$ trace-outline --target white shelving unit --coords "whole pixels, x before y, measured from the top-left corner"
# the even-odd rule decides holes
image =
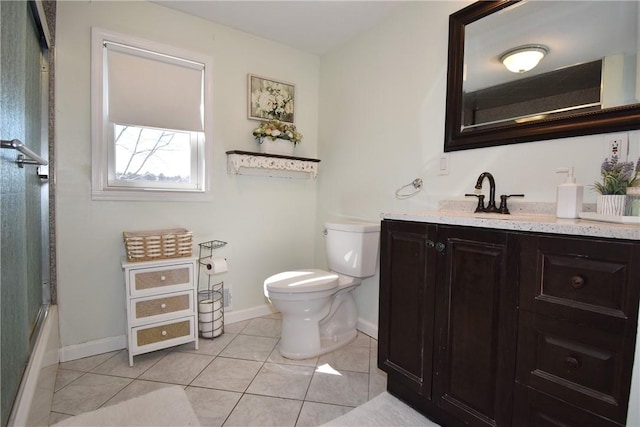
[[[194,341],[198,350],[198,342],[195,274],[197,258],[193,257],[152,261],[134,262],[123,260],[122,265],[125,276],[128,350],[129,354],[129,365],[133,367],[133,356]]]

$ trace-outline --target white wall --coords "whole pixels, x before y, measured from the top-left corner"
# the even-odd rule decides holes
[[[557,167],[574,166],[578,181],[585,185],[585,203],[595,203],[595,195],[589,186],[599,178],[600,165],[604,157],[604,135],[598,135],[479,149],[450,153],[450,174],[445,176],[437,176],[438,159],[443,151],[449,15],[467,5],[470,1],[428,1],[424,2],[409,2],[398,9],[384,22],[321,58],[320,86],[319,155],[325,165],[318,181],[318,223],[334,217],[352,217],[377,221],[383,212],[431,210],[437,209],[439,200],[464,199],[464,194],[472,191],[478,176],[484,171],[492,172],[496,180],[496,194],[524,193],[526,202],[555,202],[556,186],[562,182],[562,176],[554,172]],[[366,322],[377,325],[378,308],[378,277],[365,280],[355,293],[360,317]],[[414,180],[418,176],[424,180],[424,190],[412,199],[399,200],[394,197],[396,189]],[[635,131],[630,133],[631,160],[636,159],[640,150],[640,133]],[[322,239],[316,242],[318,264],[323,260]]]
[[[472,189],[478,175],[485,170],[495,174],[498,194],[525,193],[527,201],[552,202],[561,177],[553,172],[557,167],[574,165],[578,179],[585,185],[585,202],[596,201],[589,187],[598,177],[603,151],[603,135],[537,142],[451,153],[451,174],[439,177],[435,171],[443,147],[449,14],[467,5],[471,1],[409,2],[395,10],[387,20],[321,58],[146,2],[58,1],[56,62],[58,288],[62,346],[72,346],[125,334],[124,284],[119,260],[123,253],[121,231],[183,226],[194,231],[196,242],[218,239],[230,242],[226,250],[231,270],[224,281],[234,289],[233,311],[264,305],[262,282],[268,275],[289,268],[326,265],[322,224],[327,219],[346,218],[379,221],[381,212],[436,209],[441,199],[459,199]],[[93,202],[90,197],[90,26],[98,27],[214,55],[214,202],[208,203]],[[227,175],[225,150],[256,148],[249,132],[257,123],[246,119],[246,73],[256,73],[297,84],[297,125],[306,137],[296,149],[298,156],[321,158],[318,182]],[[373,276],[355,291],[361,320],[377,328],[378,278]],[[418,177],[425,181],[424,191],[410,200],[396,200],[394,190]],[[640,132],[630,132],[631,157],[636,159],[640,150]]]
[[[233,290],[233,312],[266,304],[261,290],[264,278],[281,270],[313,264],[313,245],[308,244],[315,236],[316,181],[228,175],[226,171],[226,150],[257,150],[250,131],[259,123],[246,118],[247,74],[252,73],[294,83],[296,87],[296,122],[304,137],[295,154],[305,157],[317,157],[317,132],[319,84],[319,58],[284,46],[174,11],[149,2],[93,1],[63,1],[57,3],[56,69],[56,115],[57,261],[61,340],[63,348],[122,336],[126,333],[124,282],[120,261],[124,254],[122,231],[184,227],[193,231],[195,243],[216,239],[230,242],[225,250],[230,270],[223,279]],[[213,202],[182,203],[91,201],[90,124],[90,30],[93,26],[211,55],[214,59],[214,99]]]
[[[554,172],[557,167],[574,166],[578,181],[585,185],[585,203],[595,203],[595,193],[589,188],[599,177],[601,163],[604,158],[604,135],[598,135],[462,151],[450,154],[451,166],[449,175],[438,177],[436,168],[443,149],[448,37],[448,16],[471,1],[409,2],[397,10],[389,19],[342,47],[321,58],[320,97],[319,157],[323,159],[324,167],[318,181],[318,225],[328,219],[344,217],[378,220],[382,212],[431,210],[437,209],[439,200],[463,199],[464,193],[471,192],[480,173],[488,171],[495,175],[497,194],[525,193],[527,202],[555,202],[556,187],[563,179]],[[355,292],[361,323],[378,325],[378,276],[365,280]],[[397,200],[394,195],[396,189],[410,182],[420,176],[425,184],[422,192],[409,200]],[[637,344],[630,402],[637,402],[640,394],[640,334]],[[640,152],[640,131],[629,132],[630,160],[636,160]],[[630,404],[628,425],[640,425],[640,411],[636,405]],[[319,238],[316,242],[316,260],[323,263],[323,241]]]

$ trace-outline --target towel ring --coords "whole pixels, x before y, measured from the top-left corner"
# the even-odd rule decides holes
[[[421,178],[416,178],[410,183],[403,186],[396,190],[395,194],[397,199],[404,199],[409,198],[415,195],[420,192],[423,186],[423,182]],[[411,192],[402,194],[401,192],[406,188],[411,186],[415,189]]]

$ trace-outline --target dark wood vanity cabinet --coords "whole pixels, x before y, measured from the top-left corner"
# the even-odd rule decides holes
[[[379,345],[378,366],[388,373],[387,389],[442,425],[501,426],[594,426],[625,425],[636,335],[640,284],[640,245],[632,242],[526,233],[385,219],[382,223],[380,278]]]
[[[411,403],[442,424],[461,422],[476,425],[506,425],[509,412],[504,409],[511,406],[515,369],[515,347],[517,323],[517,251],[510,247],[516,242],[511,234],[473,228],[452,227],[421,223],[385,220],[382,224],[381,247],[379,333],[379,367],[388,373],[388,389]]]
[[[521,241],[518,353],[515,425],[551,425],[556,426],[577,425],[624,425],[626,420],[636,337],[640,283],[640,245],[636,243],[587,238],[523,235]]]

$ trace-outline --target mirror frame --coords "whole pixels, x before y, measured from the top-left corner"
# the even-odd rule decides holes
[[[640,103],[589,112],[579,113],[561,117],[544,119],[525,123],[515,123],[497,127],[462,131],[463,83],[465,26],[516,3],[521,0],[506,0],[484,1],[480,0],[450,15],[449,22],[449,44],[445,122],[444,152],[527,142],[640,129]]]

